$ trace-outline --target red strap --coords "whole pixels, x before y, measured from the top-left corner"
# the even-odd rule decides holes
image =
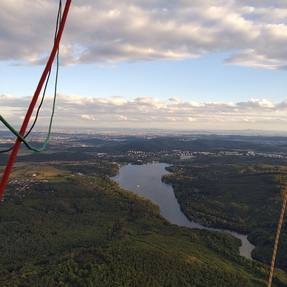
[[[36,90],[32,99],[29,107],[20,130],[20,135],[24,136],[30,120],[38,100],[40,94],[49,72],[50,71],[56,56],[60,43],[65,26],[72,0],[67,0],[65,6],[61,23],[60,24],[59,29],[54,45],[47,63],[39,82]],[[5,188],[8,184],[9,178],[16,160],[19,149],[21,145],[21,141],[18,137],[16,141],[8,160],[7,166],[4,171],[2,179],[0,185],[0,200],[2,200],[4,194]]]

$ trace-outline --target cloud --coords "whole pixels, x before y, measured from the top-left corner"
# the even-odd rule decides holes
[[[113,63],[121,61],[147,61],[163,59],[175,60],[199,57],[210,53],[223,52],[229,54],[226,63],[260,68],[277,69],[285,69],[287,65],[287,16],[287,5],[285,1],[275,0],[263,0],[259,1],[251,0],[173,0],[169,1],[157,0],[82,0],[73,2],[71,14],[61,48],[63,61],[68,64],[87,63]],[[35,64],[42,63],[50,49],[58,0],[0,0],[0,14],[1,22],[6,24],[0,26],[0,60],[21,62]]]
[[[79,128],[83,127],[87,128],[147,128],[176,129],[180,130],[189,129],[216,129],[232,129],[236,130],[245,129],[259,129],[266,130],[287,131],[287,100],[279,103],[275,103],[265,99],[251,99],[248,101],[235,103],[215,102],[190,102],[177,99],[161,100],[150,97],[142,97],[129,100],[120,97],[102,98],[98,98],[75,96],[59,95],[57,104],[55,124],[56,128],[70,127]],[[19,125],[24,115],[30,99],[28,98],[0,95],[0,100],[1,112],[9,121],[15,125]],[[52,99],[47,97],[40,119],[39,124],[41,129],[45,126],[47,126],[51,111]]]

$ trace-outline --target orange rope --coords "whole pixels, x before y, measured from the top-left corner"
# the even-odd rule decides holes
[[[287,189],[285,186],[284,188],[284,197],[282,205],[281,212],[279,219],[277,228],[275,241],[273,251],[272,259],[269,276],[268,283],[268,287],[272,287],[272,284],[275,266],[278,249],[280,237],[281,232],[284,220],[285,212],[286,212],[287,200]]]

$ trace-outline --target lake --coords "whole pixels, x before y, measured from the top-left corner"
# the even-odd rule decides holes
[[[181,210],[178,202],[175,196],[172,186],[162,182],[162,177],[170,172],[165,169],[170,165],[166,164],[153,162],[155,163],[151,163],[142,165],[135,165],[129,164],[121,167],[117,176],[113,178],[121,187],[152,201],[160,207],[160,212],[163,217],[171,223],[174,224],[194,229],[202,229],[212,231],[222,232],[230,234],[239,239],[240,239],[242,244],[239,251],[241,256],[242,256],[252,260],[251,253],[255,247],[248,240],[246,235],[227,230],[206,227],[198,223],[189,220]]]

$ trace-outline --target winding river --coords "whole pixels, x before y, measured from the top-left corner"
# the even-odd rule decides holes
[[[200,229],[228,233],[241,240],[240,255],[252,260],[251,253],[254,247],[248,240],[246,235],[240,234],[239,233],[223,229],[209,228],[189,220],[181,210],[178,202],[175,196],[172,186],[164,183],[161,180],[163,176],[169,173],[166,169],[169,164],[159,163],[148,163],[150,164],[136,165],[129,164],[121,167],[117,176],[113,178],[121,187],[137,194],[151,201],[159,206],[161,215],[171,223],[174,224],[194,229]]]

